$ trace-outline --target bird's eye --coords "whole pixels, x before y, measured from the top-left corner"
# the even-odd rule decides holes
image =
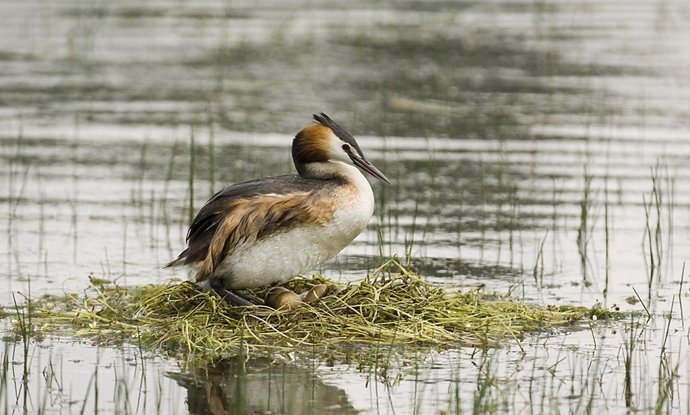
[[[345,152],[350,153],[350,146],[348,144],[344,144],[343,143],[342,148]]]

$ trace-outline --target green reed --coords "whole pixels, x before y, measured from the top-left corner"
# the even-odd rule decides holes
[[[207,115],[208,141],[207,145],[208,159],[208,172],[209,194],[210,196],[216,192],[216,157],[215,134],[214,114],[211,102],[208,105]]]
[[[159,215],[161,223],[165,230],[165,236],[166,246],[169,252],[173,250],[173,245],[171,235],[171,230],[173,219],[168,206],[170,190],[170,185],[173,180],[176,167],[176,159],[180,151],[181,143],[179,140],[174,140],[172,144],[165,171],[163,184],[163,188],[159,202]]]
[[[189,153],[189,163],[188,186],[188,195],[189,199],[188,210],[188,223],[191,224],[196,213],[195,208],[195,198],[194,189],[195,175],[196,153],[196,149],[194,127],[192,126],[190,130]]]
[[[604,300],[604,305],[607,305],[609,286],[611,264],[610,263],[610,235],[609,212],[609,201],[608,178],[606,176],[604,187],[604,227],[605,249],[605,276],[604,287],[602,293]]]
[[[536,288],[540,293],[543,287],[544,271],[544,245],[548,236],[548,230],[547,230],[539,245],[535,262],[532,273]]]
[[[580,201],[580,220],[577,232],[577,237],[576,241],[580,260],[580,264],[583,283],[587,284],[590,283],[589,268],[589,262],[588,253],[592,230],[593,222],[592,214],[591,210],[593,206],[592,193],[592,182],[593,176],[589,175],[585,166],[584,176],[584,180],[582,197]]]
[[[674,203],[674,196],[675,182],[668,174],[668,169],[664,170],[665,175],[660,174],[661,166],[659,162],[651,169],[651,188],[649,194],[642,195],[645,220],[642,244],[647,272],[648,296],[649,303],[665,280],[665,275],[672,266],[672,254]]]
[[[78,256],[79,248],[78,244],[79,226],[79,214],[78,209],[80,192],[79,187],[80,180],[77,169],[80,161],[79,154],[80,147],[79,136],[80,117],[75,114],[74,121],[74,134],[71,140],[70,146],[71,150],[71,193],[68,202],[70,206],[70,228],[72,243],[72,261],[75,265],[78,260]]]

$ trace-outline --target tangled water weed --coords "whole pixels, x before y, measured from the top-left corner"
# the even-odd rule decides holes
[[[588,318],[610,318],[613,314],[608,309],[565,306],[543,308],[510,299],[487,295],[476,289],[465,291],[449,290],[430,284],[395,258],[391,258],[363,280],[339,286],[322,276],[291,281],[285,286],[297,292],[305,291],[318,284],[329,284],[326,295],[317,302],[290,310],[275,310],[265,306],[233,307],[212,292],[202,292],[191,282],[133,287],[122,287],[110,284],[93,285],[81,295],[44,296],[29,303],[34,336],[67,329],[77,337],[90,339],[99,344],[115,344],[131,342],[147,350],[159,350],[168,355],[201,363],[211,363],[241,355],[290,354],[306,350],[329,361],[348,362],[370,359],[371,353],[358,353],[368,346],[390,344],[403,351],[408,347],[417,352],[420,348],[495,347],[508,340],[519,343],[525,333],[558,327]],[[268,289],[249,291],[250,296],[262,297]]]

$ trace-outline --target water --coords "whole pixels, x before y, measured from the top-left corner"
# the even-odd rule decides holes
[[[0,4],[0,207],[1,304],[12,304],[12,296],[82,291],[91,275],[131,285],[187,278],[185,273],[161,268],[182,249],[191,198],[195,209],[220,186],[254,177],[291,172],[290,139],[316,112],[325,111],[356,135],[365,152],[395,183],[391,186],[375,185],[377,212],[368,230],[322,270],[332,278],[345,280],[362,275],[379,263],[380,246],[386,255],[411,253],[416,267],[434,282],[478,286],[541,304],[604,304],[653,315],[609,323],[593,323],[589,329],[538,334],[489,353],[464,349],[424,356],[415,367],[398,367],[385,377],[342,365],[331,367],[318,362],[234,363],[207,373],[128,348],[75,343],[67,335],[30,343],[26,362],[23,343],[7,342],[3,353],[10,367],[0,403],[9,412],[56,412],[213,413],[222,410],[298,413],[377,413],[502,412],[626,412],[627,408],[686,413],[690,405],[687,329],[684,314],[690,307],[683,267],[690,254],[690,173],[690,30],[688,5],[677,1],[597,2],[347,2],[181,2],[7,1]],[[29,384],[21,386],[24,366],[30,367]]]

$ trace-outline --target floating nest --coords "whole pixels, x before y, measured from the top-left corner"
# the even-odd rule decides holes
[[[479,289],[463,292],[443,289],[428,283],[393,257],[363,280],[339,285],[321,276],[291,281],[284,286],[296,292],[303,292],[318,284],[329,284],[326,295],[316,302],[289,310],[276,310],[265,307],[232,307],[212,292],[202,292],[191,282],[133,287],[121,287],[102,281],[92,280],[92,285],[82,295],[44,296],[29,303],[28,311],[13,313],[25,330],[28,313],[32,333],[36,336],[48,333],[63,333],[105,344],[131,343],[145,350],[161,351],[170,356],[200,363],[210,363],[241,356],[256,357],[267,354],[293,355],[303,353],[338,362],[348,362],[355,356],[372,355],[362,350],[379,350],[383,346],[396,350],[416,351],[467,346],[486,348],[510,341],[519,344],[525,333],[554,328],[589,318],[609,318],[612,312],[606,309],[564,306],[543,308],[508,299],[488,299]],[[263,297],[265,290],[252,290],[247,294]]]

